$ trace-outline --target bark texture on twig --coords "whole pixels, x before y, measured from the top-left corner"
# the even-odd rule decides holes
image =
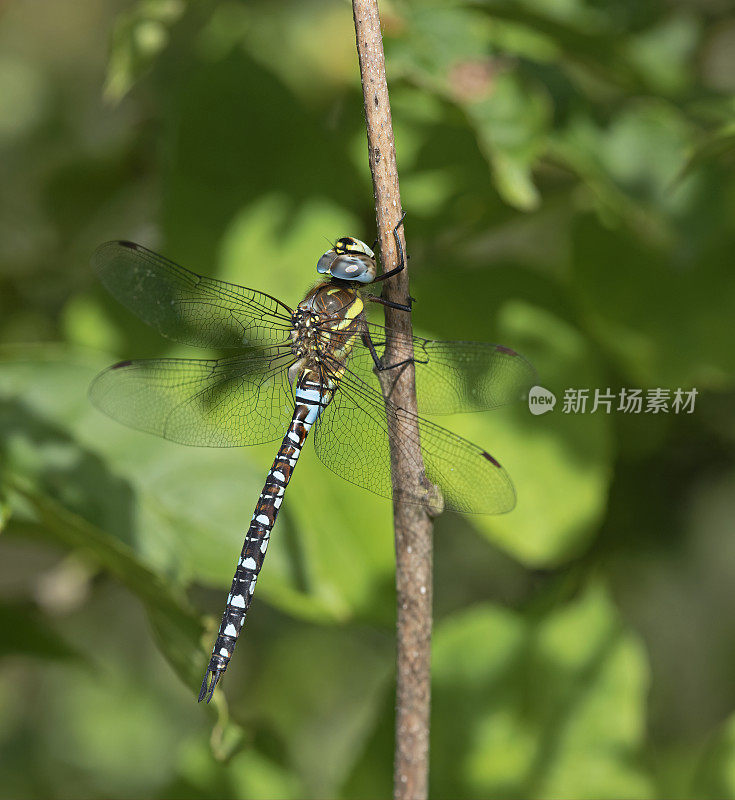
[[[432,521],[424,507],[394,500],[397,604],[397,662],[396,733],[394,771],[394,797],[401,800],[422,800],[427,797],[430,711],[430,647],[432,620]],[[373,180],[382,269],[387,272],[398,264],[393,231],[402,215],[393,133],[377,0],[353,0],[353,11],[364,98],[370,166]],[[407,458],[391,440],[391,457],[394,470],[394,496],[399,497],[403,491],[415,496],[425,484],[420,449]],[[399,408],[416,414],[415,371],[411,368],[382,373],[383,390]],[[395,302],[408,303],[408,273],[406,269],[385,282],[382,296]],[[410,334],[412,329],[410,313],[385,307],[386,326]],[[414,417],[402,417],[395,435],[398,442],[418,442],[418,432]],[[399,355],[388,338],[384,363],[393,363],[406,357],[405,349]],[[403,229],[399,233],[406,253]]]

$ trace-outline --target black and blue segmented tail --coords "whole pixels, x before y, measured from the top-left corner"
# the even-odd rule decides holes
[[[308,370],[298,378],[294,393],[296,403],[291,422],[269,473],[255,509],[245,540],[210,661],[197,699],[210,701],[218,682],[227,668],[253,596],[256,582],[264,560],[270,536],[288,484],[311,426],[332,398],[334,392],[327,388]]]

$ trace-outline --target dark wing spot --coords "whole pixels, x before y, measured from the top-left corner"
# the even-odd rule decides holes
[[[112,366],[111,369],[117,369],[126,367],[132,365],[133,362],[130,360],[125,360],[117,363]]]
[[[376,93],[374,96],[374,104],[376,108],[378,107],[379,103],[378,95]]]
[[[501,466],[499,462],[488,453],[485,451],[481,451],[482,456],[486,458],[489,461],[495,466],[499,468],[501,468]]]
[[[134,250],[142,250],[141,246],[133,242],[126,240],[121,240],[117,243],[122,247]]]
[[[505,346],[500,345],[496,345],[495,349],[500,352],[502,352],[512,356],[518,356],[519,354],[515,351]]]

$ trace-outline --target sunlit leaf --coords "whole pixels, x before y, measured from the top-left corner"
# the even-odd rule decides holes
[[[735,794],[735,773],[733,766],[735,755],[735,717],[727,720],[710,740],[695,771],[693,783],[691,790],[692,796],[707,798],[727,797]]]
[[[437,629],[434,640],[434,687],[433,714],[445,724],[434,728],[432,786],[437,796],[476,797],[648,797],[651,781],[638,765],[646,729],[641,707],[647,688],[647,669],[642,649],[636,638],[624,629],[603,589],[595,586],[578,599],[532,619],[484,604],[448,619]]]
[[[556,395],[555,409],[540,416],[531,415],[527,404],[482,415],[464,415],[452,427],[485,446],[507,469],[516,486],[517,506],[510,514],[494,517],[474,516],[469,519],[473,525],[528,565],[554,564],[576,552],[592,537],[604,513],[612,463],[611,421],[603,406],[593,413],[595,389],[604,391],[605,387],[583,338],[559,319],[531,307],[509,305],[502,311],[502,329],[507,332],[503,338],[527,354],[536,368],[540,385]],[[564,395],[567,388],[587,390],[589,399],[584,412],[564,412]]]

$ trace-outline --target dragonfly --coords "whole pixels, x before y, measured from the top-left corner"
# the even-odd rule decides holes
[[[164,358],[120,361],[95,377],[89,394],[94,406],[121,423],[188,446],[233,447],[281,441],[248,528],[198,700],[209,702],[229,663],[249,609],[270,538],[286,490],[310,429],[318,458],[334,473],[381,496],[394,497],[389,441],[403,418],[412,416],[418,441],[392,438],[412,462],[419,447],[427,479],[441,491],[444,509],[470,513],[505,513],[516,505],[513,484],[498,460],[487,451],[423,417],[410,414],[382,393],[378,373],[390,376],[414,364],[419,413],[432,415],[494,408],[522,398],[535,381],[535,372],[527,360],[510,348],[488,343],[432,340],[390,330],[367,319],[365,303],[376,302],[410,312],[411,304],[394,303],[366,289],[404,270],[405,260],[398,231],[403,220],[393,229],[398,255],[396,268],[378,274],[374,251],[354,237],[341,237],[317,261],[316,270],[325,278],[311,289],[294,309],[269,294],[194,273],[136,243],[111,241],[97,248],[91,260],[104,287],[123,305],[165,337],[177,342],[224,352],[224,357],[199,359]],[[426,493],[401,493],[401,502],[427,503]],[[397,358],[385,364],[386,340],[391,336]]]

